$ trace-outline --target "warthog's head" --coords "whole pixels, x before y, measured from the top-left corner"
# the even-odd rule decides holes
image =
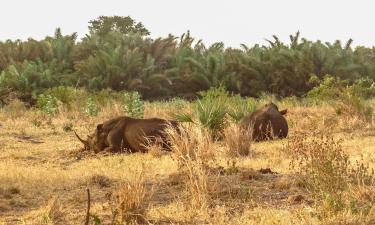
[[[82,139],[77,133],[74,129],[73,131],[78,140],[82,143],[83,143],[85,151],[86,150],[88,150],[92,149],[92,135],[89,135],[87,136],[87,140]]]
[[[285,115],[287,113],[287,109],[286,109],[279,111],[278,107],[277,106],[277,105],[272,102],[265,104],[264,108],[265,110],[266,111],[270,113],[274,113],[277,112],[281,114],[281,115]]]
[[[102,130],[102,124],[98,124],[100,125],[97,125],[97,128],[93,134],[89,135],[88,135],[86,140],[82,139],[74,130],[74,132],[79,141],[83,143],[85,151],[86,150],[92,150],[97,153],[97,152],[101,151],[107,146],[106,143],[106,138],[108,134]]]

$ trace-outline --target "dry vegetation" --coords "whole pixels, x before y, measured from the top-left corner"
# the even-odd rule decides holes
[[[375,120],[365,120],[358,116],[337,115],[330,105],[311,106],[280,101],[281,108],[288,107],[287,119],[291,130],[288,139],[256,143],[252,143],[232,124],[226,127],[223,140],[213,142],[208,133],[193,125],[186,125],[180,134],[171,131],[174,152],[161,152],[158,146],[151,146],[151,151],[147,153],[105,155],[82,152],[80,144],[71,132],[71,127],[83,134],[90,133],[97,123],[121,113],[121,107],[115,104],[105,108],[96,117],[89,117],[74,108],[70,110],[61,109],[59,114],[51,117],[38,111],[26,110],[20,102],[15,101],[0,110],[0,224],[84,224],[87,207],[87,187],[91,193],[90,224],[235,224],[375,224],[375,194],[372,177],[372,170],[375,165]],[[172,111],[189,111],[191,107],[164,103],[152,103],[145,106],[145,117],[155,117],[169,118]]]

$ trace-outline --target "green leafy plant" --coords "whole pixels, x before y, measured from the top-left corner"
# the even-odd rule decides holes
[[[71,87],[57,86],[59,87],[48,88],[50,89],[45,90],[43,94],[46,95],[50,95],[54,97],[64,104],[69,104],[76,98],[77,94],[77,90]]]
[[[37,106],[44,112],[48,114],[55,114],[59,112],[58,107],[58,99],[55,97],[51,95],[46,95],[42,94],[38,96],[37,101]]]
[[[246,99],[238,95],[236,95],[229,98],[229,105],[228,114],[230,118],[231,119],[235,122],[238,122],[246,115],[255,111],[257,107],[257,103],[255,99],[251,98]]]
[[[142,101],[138,92],[124,92],[122,95],[122,108],[125,113],[131,117],[136,118],[143,118],[144,114],[144,104]]]
[[[92,97],[89,97],[86,102],[85,113],[90,116],[97,116],[100,111],[100,107],[98,105],[93,99]]]

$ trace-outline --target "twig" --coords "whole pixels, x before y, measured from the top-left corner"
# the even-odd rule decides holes
[[[90,196],[90,192],[89,188],[85,189],[87,190],[87,209],[86,216],[85,225],[89,225],[90,215],[90,207],[91,201]]]

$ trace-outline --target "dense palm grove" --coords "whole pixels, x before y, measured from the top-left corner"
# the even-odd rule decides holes
[[[29,39],[27,41],[11,40],[0,42],[0,97],[19,92],[19,97],[27,101],[37,96],[48,88],[60,86],[83,87],[90,91],[109,89],[117,91],[138,91],[144,99],[167,98],[172,96],[191,97],[200,91],[215,87],[223,86],[226,90],[246,96],[258,97],[263,93],[271,93],[282,97],[289,96],[304,96],[312,89],[322,83],[327,75],[350,84],[360,81],[365,84],[374,86],[375,72],[375,48],[357,47],[351,48],[352,39],[343,45],[339,40],[334,43],[313,42],[299,37],[299,33],[290,36],[290,43],[282,43],[275,35],[267,46],[256,45],[251,47],[243,45],[241,49],[225,48],[223,43],[219,42],[208,46],[190,36],[189,31],[180,37],[170,36],[164,38],[150,39],[148,30],[141,24],[128,17],[116,17],[101,17],[89,22],[89,34],[77,41],[77,34],[63,35],[60,29],[56,29],[55,35],[40,41]]]

